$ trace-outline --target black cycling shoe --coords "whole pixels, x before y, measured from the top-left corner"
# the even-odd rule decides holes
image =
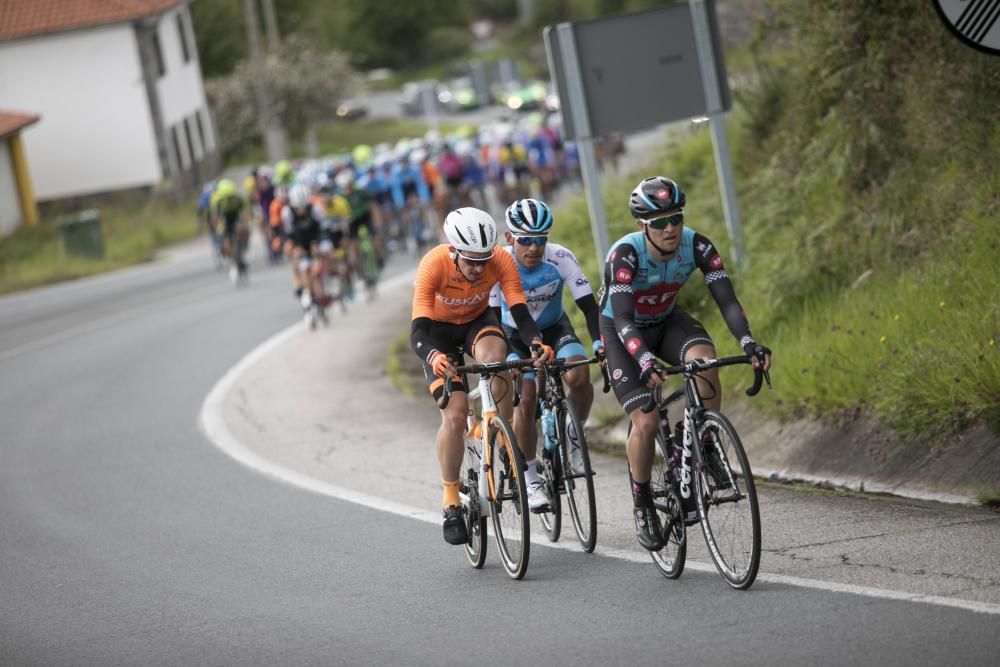
[[[656,511],[653,507],[642,506],[633,508],[637,539],[640,545],[644,548],[651,551],[658,551],[664,547],[664,541],[662,535],[662,531]]]
[[[461,507],[451,506],[444,509],[444,513],[443,532],[445,541],[453,545],[462,545],[468,543],[468,535],[464,513]]]
[[[715,488],[721,490],[730,489],[732,486],[726,467],[721,458],[713,436],[706,435],[703,445],[706,461],[706,465],[715,485]]]

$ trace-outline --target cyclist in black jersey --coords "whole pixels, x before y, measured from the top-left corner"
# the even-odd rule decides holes
[[[685,194],[673,180],[659,176],[643,179],[630,195],[629,207],[640,229],[616,242],[607,256],[599,298],[601,310],[600,326],[614,392],[630,417],[632,426],[626,448],[633,495],[637,539],[643,548],[659,551],[664,544],[650,491],[650,479],[658,412],[645,413],[638,409],[649,399],[652,388],[666,379],[658,358],[674,365],[697,358],[715,358],[714,342],[699,322],[676,306],[676,295],[694,270],[700,269],[728,327],[756,368],[770,368],[770,350],[753,340],[748,322],[717,250],[710,240],[684,225]],[[697,380],[706,408],[719,410],[722,392],[717,369],[712,369]]]

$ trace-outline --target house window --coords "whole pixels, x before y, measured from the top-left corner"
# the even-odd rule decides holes
[[[165,75],[165,65],[161,46],[157,31],[154,30],[151,34],[151,40],[155,63],[157,77],[161,77]]]
[[[182,53],[183,61],[185,63],[189,62],[191,57],[188,40],[188,34],[185,28],[184,14],[181,12],[176,15],[176,20]]]
[[[174,125],[171,129],[172,141],[176,159],[177,173],[179,174],[184,171],[184,161],[181,149],[181,142],[179,136],[179,125]]]
[[[190,118],[184,118],[184,128],[187,141],[187,145],[189,153],[191,159],[191,163],[195,163],[199,161],[196,157],[197,155],[194,144],[194,134],[191,125]],[[204,153],[202,145],[202,154]]]
[[[203,157],[208,154],[209,150],[205,139],[205,135],[200,112],[196,110],[194,114],[195,121],[195,125],[199,142],[202,148]]]
[[[204,109],[196,114],[197,128],[206,154],[211,152],[210,144],[211,143],[214,148],[214,138],[210,142],[208,132],[206,132],[206,126],[208,122],[208,109]],[[205,120],[203,124],[203,114],[205,116]]]

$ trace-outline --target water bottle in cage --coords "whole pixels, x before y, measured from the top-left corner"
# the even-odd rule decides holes
[[[551,457],[554,450],[557,437],[554,412],[546,406],[542,406],[541,421],[543,436],[543,443],[544,453],[547,457]]]
[[[472,427],[469,438],[470,443],[480,463],[480,473],[478,479],[478,490],[481,504],[485,507],[487,494],[487,464],[483,456],[482,427],[482,423],[478,422]]]

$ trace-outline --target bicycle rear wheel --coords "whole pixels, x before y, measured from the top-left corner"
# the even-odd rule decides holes
[[[597,524],[596,519],[596,502],[592,471],[584,429],[571,402],[566,398],[557,412],[557,426],[560,444],[561,465],[570,514],[578,537],[585,552],[592,553],[596,545]],[[570,424],[576,434],[580,450],[582,469],[578,470],[572,466],[572,447],[568,432]]]
[[[469,541],[465,547],[467,557],[471,565],[478,570],[485,564],[487,536],[486,531],[486,518],[479,494],[479,479],[482,472],[481,465],[481,454],[465,439],[465,451],[460,476],[460,491],[466,518]]]
[[[705,539],[716,568],[727,583],[735,589],[744,590],[751,586],[759,569],[761,544],[761,530],[758,504],[752,472],[745,452],[737,432],[725,416],[713,411],[705,411],[698,427],[697,457],[696,480],[698,510]]]
[[[655,566],[662,575],[670,579],[676,579],[682,574],[686,561],[686,528],[683,519],[681,500],[675,488],[672,477],[673,473],[670,463],[670,448],[664,438],[662,432],[658,432],[655,441],[655,447],[650,486],[655,506],[658,513],[664,537],[665,545],[661,551],[650,552]]]
[[[558,488],[559,473],[558,464],[554,457],[548,458],[543,457],[539,458],[540,475],[543,480],[549,496],[549,511],[541,513],[537,515],[549,540],[555,543],[559,539],[561,532],[561,500]]]
[[[489,460],[493,494],[490,504],[490,510],[494,533],[502,565],[512,579],[521,579],[526,572],[529,560],[530,538],[530,520],[523,472],[525,467],[524,461],[509,423],[502,416],[496,415],[491,418],[488,431],[490,447]]]

